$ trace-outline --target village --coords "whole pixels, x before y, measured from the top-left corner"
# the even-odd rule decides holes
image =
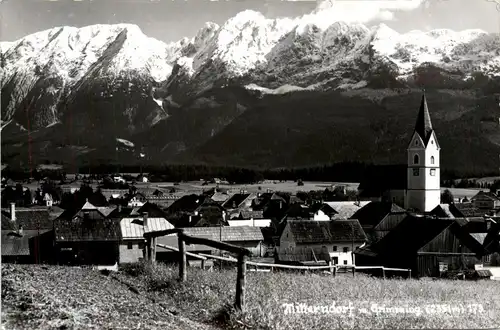
[[[120,266],[147,260],[164,263],[178,263],[179,248],[186,249],[188,266],[212,270],[224,267],[235,267],[231,253],[206,244],[189,244],[181,248],[176,233],[162,234],[180,228],[185,235],[240,247],[250,251],[249,260],[264,267],[255,266],[255,270],[268,271],[281,265],[301,267],[336,266],[335,270],[361,271],[375,267],[408,271],[408,273],[384,272],[384,276],[435,277],[500,280],[500,196],[498,188],[475,190],[454,197],[440,187],[440,150],[437,134],[433,129],[429,110],[424,94],[418,111],[415,129],[408,147],[408,165],[402,176],[392,173],[394,185],[376,186],[372,183],[332,183],[320,185],[309,182],[292,182],[293,189],[281,190],[270,182],[244,186],[231,185],[223,179],[186,183],[150,183],[146,173],[106,175],[99,180],[74,178],[60,184],[47,179],[39,182],[21,183],[2,176],[2,263],[90,266],[117,270]]]

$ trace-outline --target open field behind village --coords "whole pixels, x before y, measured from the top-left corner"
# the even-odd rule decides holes
[[[228,307],[234,300],[236,272],[232,270],[212,271],[188,268],[188,281],[182,284],[177,282],[178,268],[161,265],[143,265],[107,275],[89,269],[49,266],[35,266],[3,265],[2,270],[2,323],[5,329],[79,329],[83,328],[104,329],[212,329],[216,328],[233,329],[314,329],[395,328],[401,329],[474,328],[494,328],[500,324],[500,281],[406,280],[390,279],[384,280],[361,275],[340,274],[334,278],[330,275],[286,273],[262,273],[248,272],[247,277],[246,311],[240,313]],[[298,313],[299,304],[310,306],[323,306],[315,313]],[[297,313],[287,313],[286,304],[295,304]],[[335,307],[353,307],[343,310]]]

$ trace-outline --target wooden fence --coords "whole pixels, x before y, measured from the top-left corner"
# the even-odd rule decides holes
[[[356,270],[361,270],[380,269],[385,280],[387,271],[406,272],[411,279],[411,269],[388,268],[381,266],[336,265],[331,262],[325,266],[300,266],[280,264],[274,264],[254,262],[247,260],[251,253],[248,249],[222,242],[203,238],[185,235],[182,229],[171,229],[169,230],[145,233],[144,236],[147,242],[146,247],[146,259],[152,262],[156,262],[156,246],[175,252],[179,252],[179,280],[184,283],[187,279],[187,256],[201,260],[203,270],[207,259],[214,259],[222,261],[232,262],[237,264],[237,275],[236,288],[235,307],[241,310],[244,308],[245,296],[245,286],[247,267],[254,266],[256,271],[260,267],[267,267],[272,271],[275,269],[286,269],[310,271],[311,270],[328,270],[335,277],[339,269],[351,269],[354,277]],[[230,252],[237,255],[237,258],[211,255],[201,253],[197,254],[186,251],[186,245],[202,244],[213,248]],[[173,247],[161,244],[157,244],[157,237],[168,235],[177,233],[178,239],[178,248]]]

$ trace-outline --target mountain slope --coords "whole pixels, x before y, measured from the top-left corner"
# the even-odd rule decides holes
[[[268,19],[259,13],[245,10],[221,25],[207,23],[194,37],[167,44],[145,36],[138,27],[130,24],[96,25],[82,28],[62,27],[39,32],[13,42],[0,42],[2,65],[0,76],[2,99],[2,157],[16,165],[50,161],[97,164],[101,162],[135,163],[139,152],[146,152],[148,161],[155,163],[164,161],[271,166],[292,166],[349,160],[391,162],[403,160],[406,135],[410,133],[418,105],[419,88],[424,87],[438,100],[431,112],[442,132],[443,159],[445,167],[470,171],[499,168],[496,162],[500,144],[498,96],[500,92],[500,37],[477,30],[456,32],[448,30],[400,34],[383,24],[371,28],[357,23],[329,22],[317,13],[294,19]]]

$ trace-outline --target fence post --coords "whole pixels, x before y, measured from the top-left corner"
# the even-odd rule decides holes
[[[238,270],[237,275],[236,296],[235,307],[240,310],[243,310],[245,302],[245,288],[246,266],[246,257],[247,256],[242,253],[241,252],[238,256],[238,261],[237,266]]]
[[[386,278],[385,273],[385,269],[386,268],[382,267],[382,271],[383,279],[385,279]]]
[[[353,277],[355,277],[355,265],[354,267],[353,265],[352,270]]]
[[[409,279],[411,279],[411,269],[407,270],[409,271]]]
[[[336,277],[337,271],[337,265],[334,265],[333,272],[333,277]]]
[[[151,237],[149,237],[147,238],[146,247],[146,260],[149,261],[151,260]]]
[[[178,233],[178,238],[179,258],[179,281],[184,282],[187,280],[186,265],[186,259],[187,261],[186,254],[186,250],[185,243],[182,237],[182,233]]]
[[[153,263],[156,262],[156,245],[157,239],[156,237],[152,237],[151,242],[152,242],[151,251],[151,259]]]
[[[201,262],[201,267],[204,271],[205,267],[205,260],[202,259]]]

